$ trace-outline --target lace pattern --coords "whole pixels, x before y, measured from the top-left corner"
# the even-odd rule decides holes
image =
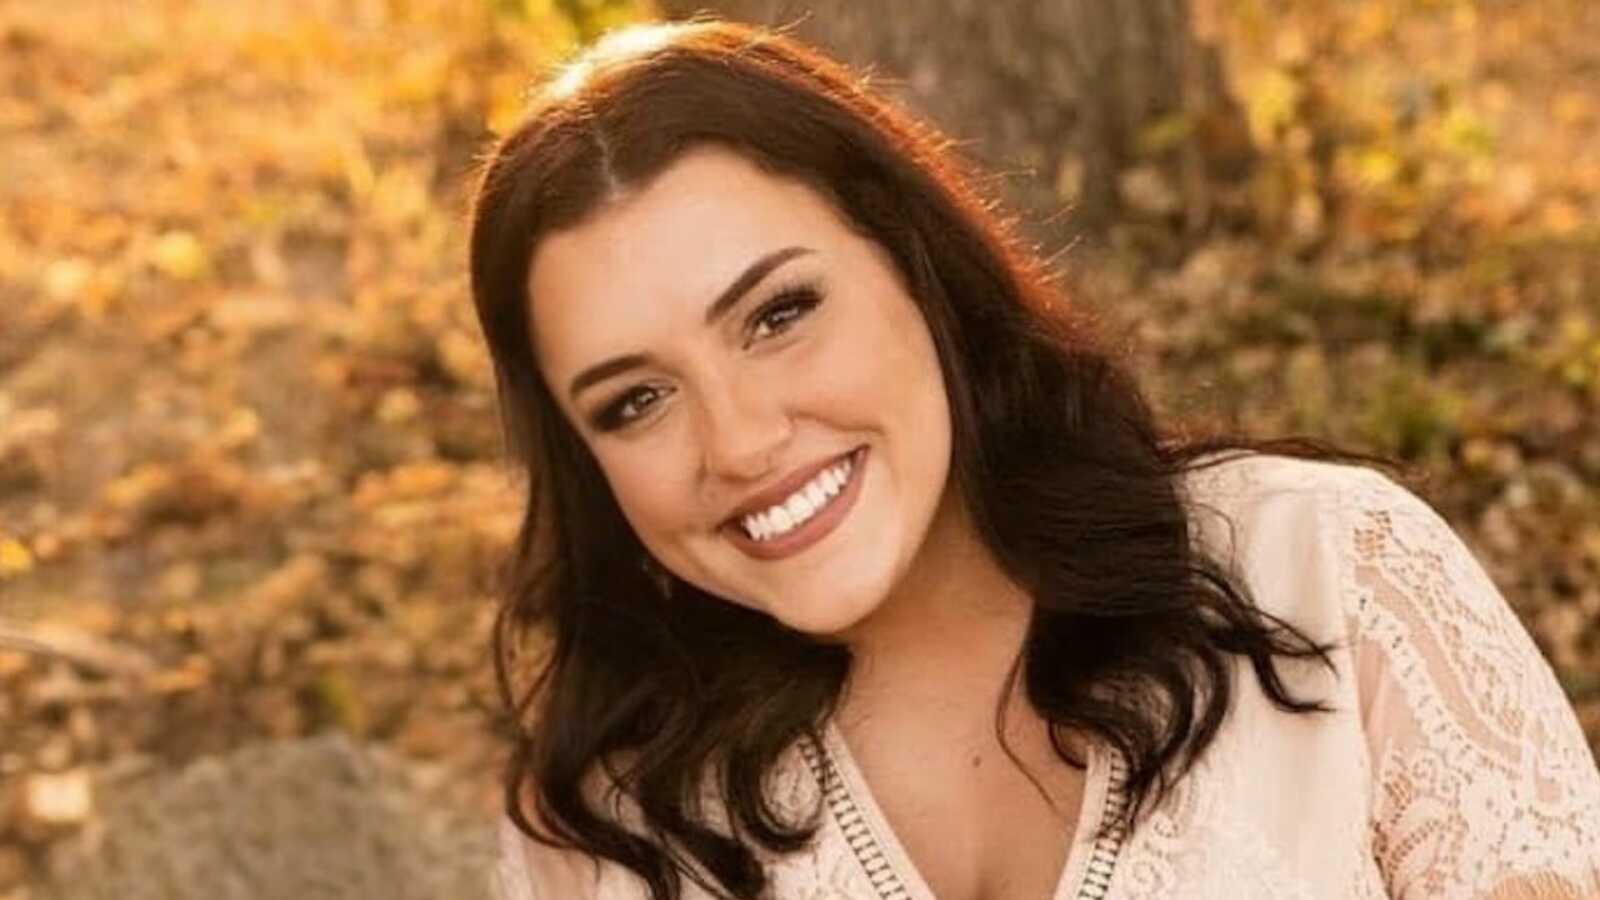
[[[1193,474],[1185,486],[1198,509],[1196,535],[1233,566],[1262,606],[1322,640],[1334,641],[1338,678],[1315,666],[1284,665],[1291,693],[1329,699],[1334,713],[1295,717],[1272,708],[1244,661],[1236,666],[1238,692],[1218,741],[1162,804],[1116,841],[1094,850],[1081,883],[1064,887],[1061,899],[1152,900],[1169,897],[1236,898],[1533,900],[1600,897],[1600,773],[1555,677],[1499,592],[1457,536],[1427,505],[1375,471],[1272,457],[1248,457]],[[823,805],[816,841],[803,852],[766,859],[776,900],[936,900],[860,829],[860,812],[823,755],[801,743],[772,776],[777,807],[798,818]],[[609,872],[582,896],[544,890],[544,884],[571,884],[527,866],[514,832],[505,838],[500,874],[504,900],[633,900],[647,896],[626,873]],[[685,900],[705,900],[699,887],[685,883]]]
[[[866,874],[877,900],[911,900],[911,895],[886,857],[868,822],[825,749],[806,741],[801,745],[805,760],[821,788],[828,807],[848,846]]]
[[[1375,473],[1363,473],[1342,492],[1345,580],[1364,706],[1364,727],[1373,764],[1373,849],[1395,897],[1592,896],[1600,893],[1600,803],[1595,762],[1554,675],[1497,589],[1457,536],[1430,507]],[[1526,893],[1527,884],[1543,885],[1546,893]]]

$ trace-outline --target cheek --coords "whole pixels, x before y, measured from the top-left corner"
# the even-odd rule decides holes
[[[624,516],[646,547],[654,552],[660,552],[680,525],[682,511],[691,507],[680,492],[681,477],[676,477],[663,463],[662,454],[613,454],[600,460],[602,470]]]
[[[877,329],[863,329],[856,343],[856,362],[852,365],[838,363],[837,371],[848,374],[850,388],[862,402],[868,403],[876,415],[909,422],[934,431],[947,424],[947,402],[943,378],[931,337],[916,310],[910,310],[906,315],[880,316]],[[930,431],[924,439],[938,437]]]
[[[858,300],[860,313],[841,318],[834,335],[809,356],[796,362],[805,375],[790,380],[791,385],[802,385],[806,395],[841,410],[854,410],[877,420],[889,412],[925,416],[933,407],[945,404],[943,380],[929,334],[916,309],[900,309],[911,301],[894,297],[884,301]]]

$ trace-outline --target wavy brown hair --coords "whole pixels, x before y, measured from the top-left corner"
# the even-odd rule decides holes
[[[799,633],[667,574],[664,586],[647,572],[645,550],[627,525],[598,465],[541,380],[530,337],[528,273],[537,242],[607,208],[615,198],[646,185],[690,147],[711,143],[734,150],[772,173],[802,180],[833,202],[853,228],[888,251],[930,329],[949,394],[953,426],[952,475],[983,542],[1036,603],[1012,682],[1050,723],[1061,759],[1082,767],[1061,738],[1067,729],[1087,731],[1115,749],[1129,766],[1124,827],[1161,798],[1214,740],[1235,688],[1229,656],[1245,656],[1267,697],[1290,714],[1325,709],[1317,699],[1292,696],[1279,676],[1277,657],[1311,658],[1332,667],[1328,648],[1258,608],[1224,565],[1193,548],[1179,478],[1235,454],[1260,452],[1378,461],[1309,441],[1187,437],[1160,427],[1125,366],[982,191],[978,177],[936,132],[873,92],[846,68],[780,34],[715,21],[635,29],[601,42],[543,88],[520,126],[495,146],[477,188],[470,248],[472,290],[495,366],[510,450],[526,472],[529,494],[494,637],[499,686],[516,724],[505,792],[508,815],[530,837],[621,864],[645,880],[654,900],[679,897],[684,875],[721,897],[757,898],[768,885],[754,845],[779,853],[801,849],[815,831],[820,805],[806,821],[786,821],[762,793],[763,778],[796,740],[817,740],[851,672],[848,648]],[[626,822],[589,787],[603,771],[643,818]],[[716,787],[731,827],[720,827],[698,801],[706,784]],[[538,633],[551,639],[537,654],[521,652]]]

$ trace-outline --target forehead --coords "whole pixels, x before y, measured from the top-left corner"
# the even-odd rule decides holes
[[[549,371],[590,362],[593,354],[631,350],[628,342],[690,315],[697,322],[706,305],[757,257],[786,246],[802,245],[835,262],[853,237],[842,218],[822,195],[798,180],[775,176],[732,151],[709,147],[689,151],[639,191],[625,195],[573,227],[549,234],[534,251],[529,278],[530,317],[541,365]]]

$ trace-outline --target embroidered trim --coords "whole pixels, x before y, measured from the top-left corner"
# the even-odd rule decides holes
[[[846,842],[862,867],[880,900],[910,900],[911,896],[885,855],[864,816],[855,802],[830,756],[810,740],[802,740],[799,745],[806,762],[816,778],[831,812],[844,835]]]
[[[910,900],[911,895],[896,873],[826,749],[803,739],[799,746],[848,845],[862,867],[880,900]],[[1079,900],[1103,900],[1107,895],[1127,831],[1120,820],[1128,803],[1123,789],[1127,771],[1121,755],[1112,752],[1107,789],[1099,822],[1116,821],[1115,825],[1097,837],[1085,867],[1083,881],[1075,896]]]
[[[1127,799],[1123,790],[1126,774],[1126,767],[1121,755],[1111,751],[1107,790],[1100,823],[1114,820],[1118,823],[1097,837],[1084,871],[1084,879],[1076,895],[1079,900],[1103,900],[1107,895],[1126,834],[1126,829],[1120,820],[1126,808]]]

